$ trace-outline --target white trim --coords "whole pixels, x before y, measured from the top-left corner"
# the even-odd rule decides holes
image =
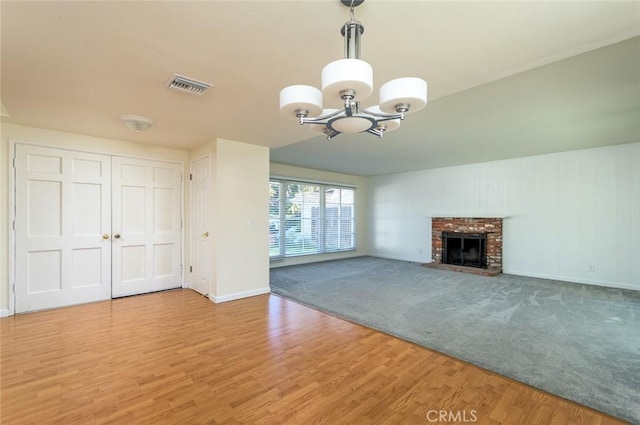
[[[181,232],[181,259],[182,267],[180,287],[186,288],[188,284],[186,277],[186,258],[185,245],[187,234],[186,229],[187,221],[185,216],[186,200],[186,192],[185,188],[187,184],[184,173],[188,171],[189,160],[176,160],[142,155],[122,153],[116,153],[112,151],[100,149],[90,149],[62,146],[44,141],[24,139],[20,137],[8,137],[9,149],[8,203],[10,207],[8,217],[8,248],[9,254],[8,273],[8,292],[9,310],[0,309],[0,317],[4,317],[6,311],[8,316],[15,315],[15,265],[16,259],[14,222],[17,218],[17,213],[15,209],[15,193],[16,189],[15,168],[16,144],[75,152],[104,155],[112,157],[117,157],[162,162],[179,165],[182,173],[180,185],[180,212],[182,225]]]
[[[502,273],[505,274],[543,279],[552,280],[570,283],[584,284],[588,285],[612,288],[619,289],[632,290],[636,291],[640,289],[637,285],[606,281],[586,279],[575,277],[565,277],[550,275],[542,273],[537,273],[517,271],[503,269]]]
[[[8,309],[0,309],[0,318],[8,317],[14,314]]]
[[[15,264],[16,260],[15,239],[16,201],[16,170],[15,166],[16,150],[16,145],[17,141],[9,138],[9,161],[8,197],[9,212],[8,217],[7,230],[8,242],[8,274],[7,278],[8,290],[8,315],[15,315]]]
[[[10,144],[21,144],[35,146],[52,149],[57,149],[66,151],[113,156],[134,159],[157,161],[162,162],[186,164],[188,160],[183,161],[161,157],[138,154],[132,154],[121,152],[104,149],[96,149],[81,147],[77,147],[62,145],[45,141],[25,139],[21,137],[13,137],[8,139]],[[126,143],[130,145],[137,145],[137,143],[124,141]],[[50,130],[54,132],[58,130]],[[90,138],[94,136],[86,136]]]
[[[210,295],[209,297],[212,302],[217,303],[221,303],[250,297],[255,296],[262,295],[270,293],[270,287],[267,287],[254,290],[241,292],[220,296],[214,296]]]
[[[334,182],[318,180],[309,179],[293,177],[278,176],[276,175],[270,175],[269,178],[271,180],[282,181],[294,183],[304,183],[319,184],[326,185],[334,187],[357,188],[359,187],[355,184]]]
[[[510,218],[509,216],[497,214],[463,214],[465,215],[457,214],[434,214],[426,217],[431,218],[450,218],[454,219],[459,218],[484,219],[506,219]]]

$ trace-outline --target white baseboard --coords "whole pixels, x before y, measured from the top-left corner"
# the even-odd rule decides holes
[[[576,277],[569,277],[559,276],[537,273],[525,272],[514,270],[503,270],[503,274],[508,274],[526,277],[531,277],[565,282],[582,284],[620,289],[636,290],[636,291],[640,289],[637,285],[632,285],[623,283],[592,279],[587,279]]]
[[[219,303],[231,301],[249,297],[266,294],[270,293],[270,287],[265,287],[267,288],[262,288],[254,290],[234,293],[226,295],[219,296],[215,296],[209,295],[209,299],[215,303]]]
[[[11,311],[7,309],[0,309],[0,318],[7,317],[9,317],[11,315]]]

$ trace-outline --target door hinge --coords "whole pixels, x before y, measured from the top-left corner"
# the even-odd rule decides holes
[[[190,265],[189,270],[192,274],[193,270],[193,267],[191,266]]]
[[[194,180],[193,179],[193,174],[191,173],[190,172],[189,177],[190,181]]]

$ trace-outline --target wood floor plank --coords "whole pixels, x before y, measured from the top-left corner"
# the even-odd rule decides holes
[[[0,423],[5,424],[387,424],[471,423],[482,424],[622,424],[619,420],[441,354],[358,325],[352,324],[275,296],[265,295],[216,305],[191,290],[176,290],[3,318],[0,322]]]

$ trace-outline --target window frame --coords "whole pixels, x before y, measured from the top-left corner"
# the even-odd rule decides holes
[[[332,254],[357,250],[357,214],[356,197],[357,187],[351,185],[275,177],[271,176],[269,181],[270,189],[272,184],[278,184],[279,227],[277,240],[279,253],[271,256],[272,248],[270,236],[270,261],[281,261],[287,258],[313,255]],[[318,220],[317,229],[318,249],[312,252],[287,253],[287,189],[291,184],[318,187],[319,195],[318,213],[316,218],[313,213],[307,220]],[[342,191],[337,208],[340,210],[346,207],[350,207],[352,212],[350,220],[351,228],[351,246],[346,248],[327,248],[326,243],[327,211],[326,198],[328,189],[349,190],[353,192],[353,202],[349,204],[342,204]],[[271,236],[271,223],[274,218],[271,214],[271,207],[269,219]],[[338,227],[343,221],[338,213]],[[340,233],[338,233],[338,242],[340,239]],[[306,218],[301,217],[301,222]],[[335,202],[331,206],[335,208]],[[311,210],[317,207],[311,206]],[[270,206],[272,201],[270,197]]]

